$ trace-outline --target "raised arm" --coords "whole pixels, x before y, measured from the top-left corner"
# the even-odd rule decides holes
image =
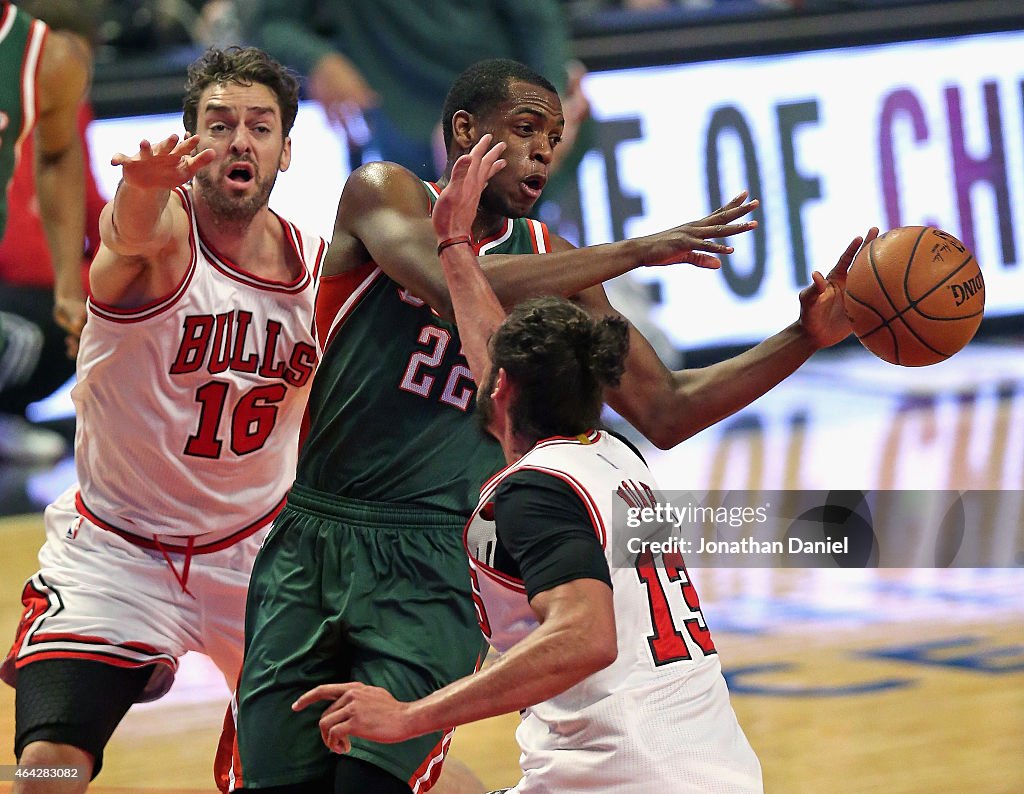
[[[130,156],[118,152],[111,160],[111,165],[122,166],[122,179],[112,200],[103,210],[100,220],[101,248],[90,270],[90,283],[93,295],[97,300],[111,305],[132,306],[169,294],[181,278],[189,258],[189,221],[180,202],[170,200],[172,189],[191,180],[195,173],[215,158],[215,151],[208,149],[192,155],[198,136],[192,136],[180,141],[176,134],[154,145],[143,139],[139,152]]]
[[[38,91],[39,113],[35,135],[34,160],[35,178],[41,218],[55,273],[54,319],[68,333],[70,350],[74,350],[85,319],[84,296],[81,281],[81,265],[84,252],[85,224],[85,165],[77,121],[78,109],[89,83],[90,61],[87,53],[74,36],[58,32],[49,32],[42,54],[37,87]]]
[[[499,157],[505,148],[504,142],[490,147],[491,135],[483,135],[468,155],[461,156],[453,166],[450,180],[438,198],[431,217],[438,241],[438,250],[463,348],[474,379],[478,383],[486,382],[490,365],[488,343],[491,335],[505,317],[505,312],[494,291],[480,267],[478,259],[471,245],[471,231],[480,196],[489,179],[506,165]]]
[[[847,271],[862,243],[870,243],[878,233],[873,227],[864,238],[855,237],[826,278],[816,271],[811,284],[800,292],[800,318],[785,329],[739,355],[707,367],[673,372],[664,366],[648,342],[635,328],[631,328],[630,346],[625,371],[619,387],[607,393],[607,402],[656,446],[667,449],[747,406],[794,372],[817,350],[837,343],[849,335],[851,328],[842,306]],[[595,317],[614,313],[601,287],[584,292],[579,300]]]
[[[348,263],[361,257],[352,250],[362,248],[364,257],[374,260],[389,276],[427,303],[441,316],[450,319],[453,315],[448,290],[436,251],[436,237],[428,215],[428,200],[419,180],[404,168],[392,163],[372,163],[355,170],[343,190],[325,273],[340,272]],[[756,221],[733,223],[757,207],[757,201],[746,202],[745,193],[703,219],[641,238],[577,249],[561,238],[553,237],[553,253],[542,255],[487,255],[480,263],[501,304],[508,309],[528,298],[544,295],[570,296],[638,267],[684,263],[709,268],[720,267],[716,254],[731,253],[732,247],[713,240],[755,228]]]

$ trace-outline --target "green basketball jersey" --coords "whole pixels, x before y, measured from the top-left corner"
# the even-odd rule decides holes
[[[4,75],[0,82],[0,185],[2,189],[0,196],[0,238],[3,237],[7,219],[7,190],[13,175],[21,142],[34,126],[37,112],[36,81],[40,57],[47,29],[43,23],[32,18],[8,2],[0,2],[0,75]]]
[[[424,302],[410,294],[372,262],[355,271],[322,279],[316,307],[316,325],[323,352],[308,403],[309,426],[298,460],[297,483],[323,493],[372,502],[410,504],[466,516],[475,508],[481,484],[504,464],[499,445],[482,431],[474,417],[475,389],[455,325],[438,317]],[[549,240],[545,224],[525,219],[507,219],[501,234],[477,244],[478,254],[524,254],[548,252]],[[426,184],[432,203],[438,192],[436,185]]]

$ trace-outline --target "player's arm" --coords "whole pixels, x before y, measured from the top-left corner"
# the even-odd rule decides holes
[[[325,743],[334,752],[348,752],[351,735],[392,744],[434,731],[520,710],[557,695],[615,661],[617,650],[611,588],[594,579],[580,579],[566,583],[535,597],[530,604],[542,625],[483,671],[461,679],[415,702],[399,702],[385,689],[356,682],[321,685],[302,695],[292,707],[299,711],[319,701],[333,701],[320,718],[320,730]]]
[[[471,229],[481,194],[489,179],[507,164],[499,158],[506,146],[502,142],[490,148],[491,134],[482,137],[469,153],[459,158],[452,168],[450,180],[438,198],[431,217],[438,241],[438,255],[442,266],[462,344],[474,380],[478,383],[486,382],[490,365],[488,346],[490,337],[504,319],[505,311],[482,270],[471,244]]]
[[[847,271],[862,242],[858,236],[851,242],[827,277],[815,271],[811,284],[800,292],[800,318],[785,329],[739,355],[703,368],[673,371],[667,369],[643,335],[632,326],[625,371],[618,387],[605,393],[607,402],[656,446],[667,449],[745,407],[790,375],[818,349],[836,344],[850,333],[850,325],[843,308],[843,296]],[[595,317],[615,314],[601,286],[581,293],[579,300]],[[877,229],[871,229],[865,239],[868,243],[877,235]]]
[[[85,163],[77,121],[78,110],[90,81],[90,61],[87,53],[73,35],[50,31],[47,36],[40,63],[37,87],[39,111],[35,134],[34,158],[35,178],[41,218],[55,272],[55,320],[72,337],[78,338],[85,320],[84,297],[81,281],[81,266],[84,250],[85,226]]]
[[[174,188],[188,182],[196,172],[215,158],[215,152],[209,149],[193,154],[198,137],[191,136],[179,141],[176,134],[154,145],[145,140],[141,141],[139,152],[131,156],[119,153],[112,158],[111,165],[122,166],[122,179],[111,202],[106,205],[100,217],[101,247],[90,269],[90,285],[94,297],[102,303],[121,306],[137,305],[170,293],[181,278],[189,258],[189,220],[180,201],[170,197]]]
[[[606,559],[581,501],[565,484],[548,474],[521,472],[513,476],[519,481],[502,484],[495,507],[495,519],[499,527],[513,525],[516,536],[506,533],[508,553],[519,565],[539,627],[482,671],[459,680],[415,702],[398,702],[386,690],[357,683],[335,684],[318,687],[303,695],[292,708],[302,709],[320,700],[332,700],[319,723],[325,743],[336,752],[347,751],[351,734],[380,742],[397,742],[425,733],[523,709],[560,693],[616,661],[618,645],[610,576]]]
[[[480,263],[502,305],[509,308],[528,298],[543,295],[569,296],[638,267],[685,262],[701,267],[719,267],[716,254],[729,253],[734,249],[713,239],[733,235],[756,227],[756,221],[733,223],[756,208],[757,201],[746,202],[745,192],[703,219],[645,237],[577,249],[561,238],[552,237],[552,253],[540,257],[533,255],[487,255]],[[347,181],[339,205],[332,244],[325,267],[326,274],[339,272],[352,240],[358,240],[371,258],[392,278],[427,303],[441,316],[450,319],[453,315],[448,290],[436,251],[436,239],[428,214],[428,200],[419,180],[409,171],[393,163],[371,163],[356,170]]]

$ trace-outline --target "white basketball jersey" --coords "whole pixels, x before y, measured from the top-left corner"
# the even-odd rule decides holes
[[[604,431],[586,437],[549,439],[484,484],[479,505],[466,527],[465,539],[481,627],[496,650],[502,653],[538,627],[522,582],[491,567],[496,540],[492,503],[499,484],[516,471],[529,470],[547,473],[568,484],[584,503],[610,566],[618,644],[617,661],[561,694],[525,710],[516,736],[522,750],[523,778],[513,791],[522,794],[544,792],[605,792],[617,794],[660,792],[709,792],[739,794],[762,791],[760,765],[735,717],[714,645],[699,606],[699,600],[679,555],[666,554],[664,559],[637,558],[634,565],[616,568],[611,555],[617,532],[627,531],[613,522],[613,502],[652,499],[658,490],[650,471],[630,448]]]
[[[226,540],[270,519],[277,512],[294,477],[299,432],[317,359],[313,330],[314,303],[326,242],[281,219],[285,236],[305,267],[291,284],[262,280],[212,251],[198,235],[190,189],[175,190],[190,217],[192,260],[175,293],[138,309],[122,310],[91,303],[78,357],[77,384],[71,393],[77,410],[76,464],[84,506],[104,522],[138,535],[211,536]]]

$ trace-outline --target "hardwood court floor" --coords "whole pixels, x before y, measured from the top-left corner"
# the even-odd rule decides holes
[[[984,569],[705,569],[692,572],[731,687],[734,708],[762,763],[767,792],[783,794],[921,794],[968,791],[990,794],[1020,794],[1024,789],[1024,577],[1020,515],[995,529],[1016,565]],[[813,368],[744,412],[668,453],[649,452],[662,488],[907,488],[1024,490],[1024,355],[1016,346],[992,363],[981,355],[964,370],[933,368],[913,375],[853,359],[829,369]],[[113,738],[96,792],[212,792],[212,758],[228,692],[218,674],[203,657],[187,656],[174,688],[164,700],[134,708]],[[510,715],[459,728],[451,750],[493,788],[517,781],[516,716]],[[0,639],[6,646],[16,624],[21,583],[35,568],[35,554],[43,536],[38,514],[0,520]],[[12,763],[13,692],[0,685],[0,764]]]

